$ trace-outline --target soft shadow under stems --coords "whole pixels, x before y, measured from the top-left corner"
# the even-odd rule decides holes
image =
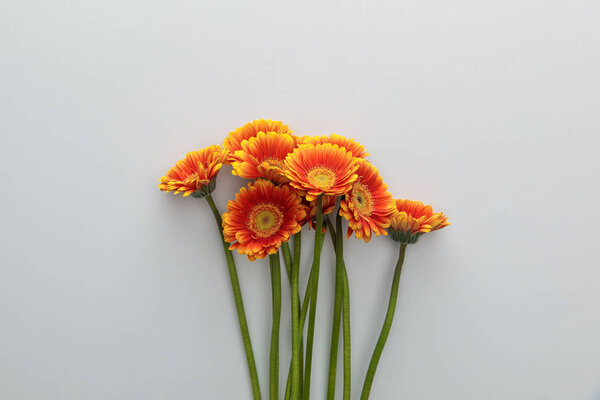
[[[229,248],[229,244],[224,239],[221,216],[210,194],[205,197],[214,215],[222,242],[223,247],[227,262],[237,313],[239,323],[248,365],[253,393],[253,400],[261,400],[260,389],[256,365],[246,318],[239,280],[232,252]]]

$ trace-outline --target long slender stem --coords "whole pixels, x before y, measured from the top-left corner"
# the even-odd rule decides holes
[[[292,258],[291,253],[288,242],[283,242],[281,246],[281,252],[283,256],[284,260],[284,265],[286,269],[287,274],[290,286],[291,288],[292,282]]]
[[[331,241],[332,239],[332,244],[334,248],[335,249],[337,241],[336,242],[336,237],[335,228],[329,217],[325,218],[324,219],[325,224],[326,222],[328,232],[330,233]]]
[[[314,278],[315,272],[314,268],[311,268],[308,279],[307,285],[301,307],[300,312],[299,326],[300,344],[300,392],[304,391],[303,379],[304,371],[304,352],[303,335],[306,318],[310,304],[312,289],[312,285]],[[286,389],[285,400],[289,400],[291,397],[291,364],[290,366],[290,370],[288,374],[288,380]],[[303,399],[303,396],[299,397]]]
[[[223,247],[227,262],[239,323],[245,351],[251,382],[253,393],[253,400],[261,400],[260,389],[256,365],[246,318],[239,280],[232,252],[229,249],[229,245],[224,239],[222,228],[222,220],[221,215],[217,208],[211,195],[205,197],[215,217],[217,226],[222,242]]]
[[[272,311],[273,315],[271,337],[270,360],[269,396],[270,400],[278,400],[279,396],[279,342],[280,328],[281,306],[281,283],[279,254],[269,255],[269,260],[271,276],[272,292]]]
[[[340,331],[342,308],[343,282],[343,264],[342,239],[340,233],[336,234],[332,228],[330,218],[325,218],[328,225],[328,230],[334,241],[336,256],[335,279],[335,289],[332,327],[330,347],[329,370],[329,376],[327,392],[327,400],[333,400],[335,396],[335,389],[337,373],[337,364],[339,345]],[[341,220],[338,213],[337,222],[339,222],[341,232]]]
[[[304,325],[307,317],[310,304],[312,298],[313,286],[315,275],[315,269],[311,268],[308,279],[307,286],[303,300],[300,315],[300,327],[302,333],[303,331]]]
[[[287,251],[289,256],[290,268],[289,276],[290,280],[292,308],[292,357],[290,361],[287,378],[284,397],[285,400],[290,400],[294,393],[294,400],[298,400],[300,395],[301,384],[300,386],[302,371],[300,365],[302,364],[300,355],[302,343],[301,344],[302,334],[300,328],[299,321],[301,305],[298,286],[299,278],[299,267],[301,251],[301,230],[294,236],[294,255],[292,259],[288,244]],[[295,364],[298,368],[298,379],[293,383],[293,371]],[[294,341],[297,335],[299,341],[297,352],[297,359],[295,355]],[[294,273],[298,275],[295,284],[293,278]],[[288,256],[284,254],[284,261],[287,263]],[[296,306],[292,303],[296,301]],[[293,388],[297,389],[293,393]],[[287,245],[287,242],[282,243]],[[294,315],[297,318],[294,320]]]
[[[350,313],[349,290],[349,283],[346,269],[344,264],[343,269],[343,313],[343,363],[344,367],[343,371],[344,375],[344,381],[343,400],[349,400],[351,395],[351,344]]]
[[[298,321],[301,306],[300,301],[300,297],[298,291],[298,282],[296,282],[296,292],[294,295],[293,280],[293,267],[296,266],[297,272],[299,275],[299,267],[301,247],[301,230],[298,233],[294,235],[294,257],[292,258],[288,242],[283,242],[281,248],[290,285],[292,291],[291,295],[292,301],[296,301],[297,307],[297,311],[294,311],[294,306],[292,303],[292,316],[297,315],[296,322]],[[292,387],[298,387],[298,381],[295,386],[292,386],[292,371],[294,363],[294,359],[292,354],[288,371],[284,397],[285,400],[290,400],[292,396]],[[292,343],[294,339],[294,320],[292,317]]]
[[[387,312],[382,329],[371,359],[365,379],[360,399],[365,400],[369,398],[370,392],[377,367],[379,361],[391,328],[395,311],[397,300],[399,283],[407,245],[405,244],[400,244],[399,256],[394,273]]]
[[[311,371],[312,363],[312,355],[314,336],[318,288],[320,260],[321,253],[323,242],[323,238],[322,225],[323,221],[322,210],[322,194],[317,199],[317,213],[316,217],[315,240],[313,263],[311,268],[314,274],[310,283],[311,293],[309,321],[307,335],[306,355],[304,377],[303,396],[304,400],[308,400],[310,397]]]
[[[298,232],[294,237],[294,256],[292,266],[292,286],[291,290],[292,320],[292,363],[291,386],[291,400],[298,400],[300,395],[300,343],[301,333],[299,329],[300,307],[299,290],[298,286],[299,280],[299,267],[301,247],[301,232]]]
[[[349,285],[346,267],[343,257],[343,236],[341,220],[341,216],[339,213],[336,218],[336,227],[337,231],[336,236],[337,249],[336,256],[340,258],[341,269],[343,284],[342,298],[343,310],[342,314],[343,322],[343,374],[344,378],[343,397],[344,400],[350,400],[351,390],[351,348],[350,325],[350,304],[349,300],[350,296],[349,291]]]

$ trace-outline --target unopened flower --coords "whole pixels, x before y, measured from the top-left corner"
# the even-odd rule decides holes
[[[391,216],[395,209],[395,204],[392,195],[387,191],[388,187],[383,181],[376,168],[366,160],[362,159],[357,159],[359,167],[357,170],[358,178],[353,184],[351,189],[340,202],[340,209],[339,213],[349,221],[347,235],[348,239],[354,231],[356,238],[365,240],[367,242],[370,240],[372,233],[378,236],[382,234],[387,235],[386,229],[390,226]]]
[[[160,183],[158,186],[161,190],[167,192],[174,191],[174,194],[183,193],[183,197],[191,195],[194,197],[203,197],[209,194],[214,190],[216,183],[215,179],[227,156],[227,151],[217,145],[213,145],[200,150],[187,153],[186,158],[177,162],[175,166],[168,171],[167,174],[159,179]]]
[[[425,205],[418,201],[396,199],[396,209],[391,218],[391,225],[389,229],[390,237],[394,240],[401,243],[410,244],[416,243],[421,235],[450,225],[445,215],[441,212],[434,213],[430,205]]]
[[[227,207],[228,211],[223,214],[223,230],[225,241],[231,243],[230,250],[237,249],[239,253],[247,255],[250,261],[265,258],[267,254],[275,254],[282,243],[289,240],[290,236],[302,230],[300,223],[305,217],[305,210],[301,203],[301,198],[286,185],[276,186],[270,181],[259,179],[240,190],[236,195],[235,199],[228,202]]]
[[[358,176],[355,172],[358,167],[357,163],[351,152],[335,144],[327,143],[323,144],[301,144],[286,158],[285,163],[286,168],[285,173],[292,187],[304,191],[307,201],[315,200],[319,195],[342,195],[348,191]]]

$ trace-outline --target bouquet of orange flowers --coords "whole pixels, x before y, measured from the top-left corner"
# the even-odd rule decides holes
[[[395,309],[400,276],[407,246],[416,243],[422,235],[449,225],[447,217],[418,201],[393,198],[378,171],[366,158],[368,154],[363,146],[353,140],[334,134],[330,136],[297,136],[280,121],[256,120],[230,133],[221,146],[214,145],[189,153],[160,179],[159,189],[206,200],[214,215],[226,258],[251,380],[254,400],[261,399],[259,381],[236,267],[232,250],[236,250],[252,261],[268,257],[271,276],[272,298],[272,322],[269,373],[269,399],[279,399],[279,337],[281,313],[281,279],[280,256],[281,252],[291,289],[291,316],[292,350],[284,399],[310,399],[311,370],[321,253],[325,236],[329,233],[335,250],[335,279],[333,320],[331,336],[327,399],[334,399],[340,328],[343,342],[343,399],[350,399],[351,350],[350,343],[350,297],[347,272],[343,254],[344,240],[354,236],[367,242],[374,236],[388,236],[399,245],[399,257],[392,279],[388,310],[369,365],[362,389],[361,400],[368,399],[377,366],[391,327]],[[216,178],[223,164],[231,164],[233,174],[251,181],[227,205],[227,212],[221,215],[211,195],[216,187]],[[299,289],[300,252],[304,224],[315,230],[312,264],[303,297]],[[347,221],[347,231],[343,232],[343,218]],[[293,252],[288,244],[293,240]]]

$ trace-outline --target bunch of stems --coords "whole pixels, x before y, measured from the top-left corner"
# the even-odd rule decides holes
[[[294,250],[293,256],[287,242],[282,243],[281,250],[291,290],[291,319],[292,353],[284,396],[284,400],[309,400],[311,393],[311,375],[321,254],[324,240],[323,228],[325,224],[330,235],[335,252],[335,286],[330,347],[327,391],[326,396],[327,400],[335,399],[340,332],[341,327],[343,344],[343,400],[349,400],[351,393],[351,350],[349,286],[347,271],[343,255],[343,235],[341,216],[337,212],[334,226],[329,218],[323,218],[321,195],[317,199],[317,209],[313,258],[306,289],[302,300],[299,291],[299,274],[302,236],[300,231],[293,236]],[[236,267],[232,252],[223,236],[221,215],[209,194],[206,199],[215,217],[225,253],[238,319],[246,356],[254,400],[260,400],[261,396],[258,376]],[[276,253],[269,256],[269,261],[272,295],[272,324],[269,363],[269,400],[279,400],[279,345],[281,310],[281,290],[280,255]],[[379,337],[372,355],[363,385],[360,400],[367,400],[370,394],[376,370],[392,326],[397,300],[400,277],[407,244],[400,244],[400,251],[393,278],[387,312]],[[303,335],[307,316],[308,322],[305,353]]]

